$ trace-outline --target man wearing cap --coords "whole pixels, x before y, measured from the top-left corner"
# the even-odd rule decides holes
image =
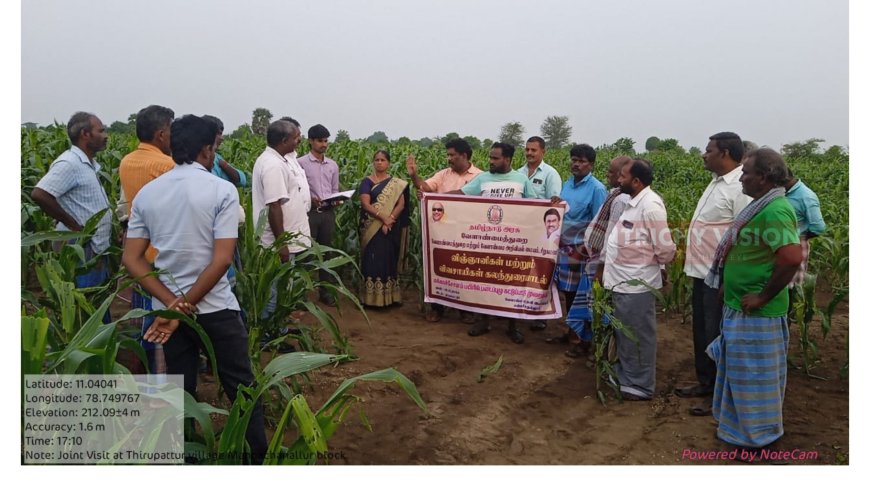
[[[326,201],[327,197],[339,192],[339,170],[335,161],[325,156],[325,152],[328,148],[330,133],[323,125],[318,124],[309,128],[308,137],[311,149],[309,153],[299,158],[298,161],[305,173],[311,195],[311,209],[308,214],[311,238],[321,245],[332,246],[336,220],[334,206],[341,202]],[[335,304],[335,298],[329,291],[321,288],[320,293],[320,301],[330,306]],[[329,272],[321,269],[320,280],[324,282],[334,282],[335,280]]]

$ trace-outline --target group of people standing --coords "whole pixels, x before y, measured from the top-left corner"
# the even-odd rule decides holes
[[[783,435],[782,411],[787,368],[789,288],[800,283],[807,268],[808,240],[825,230],[817,195],[795,177],[776,150],[755,147],[730,131],[712,135],[702,157],[704,168],[714,175],[698,202],[688,229],[684,272],[693,279],[693,343],[697,384],[676,389],[677,396],[703,399],[689,413],[698,416],[713,415],[719,424],[718,437],[728,443],[752,449],[768,446]],[[407,163],[408,173],[419,191],[479,195],[496,198],[536,198],[568,203],[561,229],[555,280],[567,303],[566,332],[546,339],[548,343],[574,344],[566,353],[570,357],[586,356],[592,339],[590,291],[595,280],[611,292],[615,319],[629,330],[615,328],[618,363],[615,370],[623,399],[637,401],[650,400],[655,393],[656,337],[655,294],[651,291],[667,285],[666,265],[673,260],[676,248],[670,234],[665,202],[651,187],[655,176],[651,162],[622,155],[611,160],[606,174],[609,191],[592,174],[597,152],[587,144],[574,145],[570,150],[572,178],[562,184],[559,174],[543,161],[545,141],[533,136],[526,144],[526,164],[519,171],[511,170],[514,147],[496,142],[490,150],[490,172],[482,172],[469,163],[470,149],[459,159],[455,149],[468,147],[462,139],[448,142],[448,167],[427,180],[418,177],[413,156]],[[474,337],[490,330],[485,318],[476,322],[472,314],[462,313],[459,318],[474,325],[468,332]],[[441,320],[445,308],[434,305],[425,318],[433,322]],[[506,333],[516,344],[524,341],[513,320]],[[532,329],[544,329],[547,323],[535,322]]]
[[[176,119],[171,109],[154,105],[140,110],[135,124],[140,147],[123,158],[119,171],[125,201],[120,206],[129,217],[122,261],[143,288],[134,297],[136,307],[193,312],[214,346],[220,379],[230,399],[235,399],[240,384],[249,385],[253,380],[247,349],[247,332],[232,287],[232,269],[239,266],[236,249],[240,216],[239,194],[234,186],[251,186],[254,215],[268,219],[261,241],[266,248],[285,235],[278,255],[285,262],[315,242],[331,246],[335,231],[335,207],[341,204],[337,163],[325,156],[330,132],[320,124],[309,128],[310,153],[297,157],[302,127],[289,116],[270,123],[266,133],[267,147],[257,159],[250,179],[218,154],[223,126],[215,117],[187,115]],[[547,342],[572,344],[568,356],[586,356],[592,338],[590,290],[596,280],[612,292],[614,318],[631,330],[633,339],[617,328],[617,380],[625,400],[649,400],[655,393],[656,333],[655,297],[651,291],[667,284],[665,267],[675,256],[664,201],[651,187],[655,175],[651,162],[622,155],[610,161],[606,176],[610,191],[592,175],[597,151],[584,143],[570,148],[572,177],[563,183],[555,168],[543,161],[547,146],[541,137],[531,137],[525,145],[526,164],[513,171],[514,146],[496,142],[489,150],[490,167],[486,172],[471,164],[472,148],[464,139],[454,139],[446,143],[448,167],[427,178],[419,176],[413,154],[405,161],[409,182],[389,174],[391,155],[383,149],[374,154],[371,174],[359,184],[362,304],[381,307],[402,302],[398,278],[407,241],[412,185],[418,192],[453,193],[501,198],[535,198],[568,203],[561,228],[555,280],[567,303],[566,331]],[[733,132],[712,135],[703,156],[704,167],[715,175],[699,200],[688,231],[685,273],[693,279],[693,338],[697,384],[676,390],[677,395],[704,399],[690,414],[715,416],[719,424],[718,436],[726,442],[745,447],[764,447],[782,436],[782,405],[785,389],[789,299],[787,289],[806,269],[808,239],[825,231],[816,195],[790,173],[781,156],[767,147],[746,152],[743,141]],[[32,199],[65,230],[79,231],[91,216],[109,207],[94,155],[106,147],[106,128],[94,114],[75,113],[66,127],[73,147],[59,156],[32,192]],[[152,318],[143,327],[143,340],[155,346],[148,360],[154,370],[163,354],[167,373],[185,375],[185,389],[195,396],[200,342],[195,332],[175,320]],[[261,462],[266,449],[261,403],[256,403],[247,434],[253,463]],[[111,215],[105,214],[85,250],[88,258],[102,255],[111,242]],[[108,279],[108,266],[102,259],[94,270],[76,279],[78,287],[94,286]],[[471,325],[468,335],[477,336],[490,331],[487,319],[463,312],[460,320]],[[447,310],[435,304],[426,314],[427,321],[439,322]],[[516,344],[524,342],[515,322],[510,320],[507,333]],[[333,305],[336,298],[322,288],[320,301]],[[263,315],[272,311],[279,292],[274,291]],[[546,329],[546,322],[534,322],[532,329]],[[320,280],[333,280],[327,272]]]

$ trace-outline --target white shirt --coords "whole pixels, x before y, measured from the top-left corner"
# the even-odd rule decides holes
[[[718,245],[725,232],[740,212],[751,202],[752,198],[743,193],[740,178],[743,172],[741,164],[730,172],[722,176],[717,176],[709,183],[697,205],[687,235],[686,255],[684,270],[687,276],[695,278],[704,279],[709,271]]]
[[[676,249],[668,227],[666,210],[662,198],[647,186],[628,202],[621,216],[607,239],[603,278],[605,288],[622,293],[642,293],[650,290],[643,285],[627,285],[622,282],[634,279],[644,280],[649,286],[657,289],[662,287],[660,270],[662,265],[668,263],[673,259]]]
[[[133,201],[127,234],[127,238],[146,238],[159,251],[154,266],[163,272],[158,277],[176,295],[188,292],[213,258],[215,239],[237,238],[239,197],[236,188],[230,183],[212,174],[197,162],[181,164],[148,183],[139,191]],[[205,295],[198,305],[199,313],[210,313],[228,309],[238,311],[239,305],[231,290],[225,273],[211,290]],[[155,297],[152,304],[154,310],[164,309],[164,305]]]
[[[287,246],[291,253],[301,252],[310,245],[310,231],[307,213],[311,205],[309,186],[304,172],[294,157],[295,152],[285,156],[281,155],[271,147],[267,147],[255,162],[252,174],[252,191],[253,217],[257,223],[264,211],[263,219],[267,221],[261,240],[263,246],[271,246],[276,239],[268,224],[268,204],[280,201],[283,214],[283,227],[285,232],[301,234],[296,243]]]

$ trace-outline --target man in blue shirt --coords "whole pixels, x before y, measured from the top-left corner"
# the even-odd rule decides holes
[[[152,296],[154,310],[173,309],[186,314],[196,313],[196,321],[210,338],[216,358],[218,373],[223,387],[231,401],[235,401],[239,385],[251,385],[254,380],[248,355],[248,335],[239,313],[239,305],[230,288],[226,273],[231,262],[237,239],[239,198],[236,189],[229,183],[211,174],[214,156],[216,125],[192,114],[173,121],[170,131],[172,155],[177,167],[145,185],[134,199],[122,261],[129,271]],[[163,345],[168,374],[184,375],[184,387],[195,399],[200,340],[194,330],[176,320],[157,318],[143,336],[145,340]],[[262,404],[258,401],[253,409],[246,435],[251,450],[250,462],[261,464],[267,448],[265,436]],[[144,256],[150,243],[159,250],[154,266],[161,271],[159,278],[151,275],[152,267]]]
[[[230,182],[237,187],[243,188],[249,186],[249,181],[247,176],[243,171],[236,168],[229,164],[219,153],[215,153],[214,162],[211,172],[217,176],[225,180]],[[211,122],[217,125],[217,138],[215,144],[215,151],[218,150],[224,138],[223,136],[224,126],[221,120],[215,116],[205,115],[202,118]]]
[[[63,153],[53,162],[45,176],[39,181],[31,194],[33,201],[49,216],[57,221],[57,230],[68,231],[81,231],[87,220],[100,211],[110,207],[107,196],[99,178],[100,165],[95,159],[96,153],[105,149],[108,138],[106,128],[97,116],[85,112],[76,112],[67,124],[67,132],[72,144],[71,148]],[[110,245],[112,212],[106,212],[102,217],[91,240],[84,248],[86,259],[102,254]],[[102,285],[109,277],[108,263],[103,256],[92,271],[76,277],[76,286],[82,288]]]
[[[518,171],[529,179],[537,195],[537,198],[544,199],[549,199],[558,195],[562,186],[562,181],[558,172],[551,166],[543,161],[546,151],[546,144],[544,139],[539,136],[532,136],[526,143],[525,150],[526,164],[521,167]]]
[[[794,209],[798,222],[800,242],[803,255],[801,265],[789,287],[802,284],[807,271],[809,251],[809,240],[824,233],[826,226],[821,213],[819,200],[816,194],[800,180],[795,177],[789,167],[788,172],[788,182],[785,186],[786,192],[785,196]]]
[[[592,319],[587,300],[596,267],[587,265],[588,256],[583,253],[584,235],[589,224],[597,214],[607,197],[607,191],[602,183],[591,174],[596,158],[596,151],[588,143],[572,146],[570,153],[572,178],[563,184],[560,195],[551,198],[554,203],[565,201],[568,205],[563,221],[560,243],[560,250],[557,258],[556,277],[559,288],[565,295],[567,316],[580,318],[575,333],[580,337],[580,344],[587,350],[592,338],[592,331],[585,325]],[[549,342],[567,343],[572,336],[569,329],[560,336],[550,338]],[[576,355],[577,349],[568,350]],[[580,300],[575,302],[579,295]]]

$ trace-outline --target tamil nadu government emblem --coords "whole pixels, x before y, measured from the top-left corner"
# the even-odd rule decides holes
[[[503,209],[497,205],[493,205],[488,208],[487,213],[487,219],[489,223],[494,225],[498,224],[502,221],[503,217]]]

